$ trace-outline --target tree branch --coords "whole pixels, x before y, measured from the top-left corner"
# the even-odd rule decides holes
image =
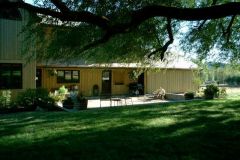
[[[200,25],[199,24],[198,30],[201,30],[205,23],[206,23],[207,19],[205,19],[205,21],[204,19]],[[213,1],[211,5],[211,6],[216,5],[217,1],[218,0],[213,0]]]
[[[70,11],[68,7],[67,7],[65,3],[64,3],[60,0],[51,0],[52,3],[63,13],[68,13]]]
[[[105,34],[105,36],[104,36],[100,39],[92,42],[86,45],[80,49],[79,53],[81,53],[85,51],[98,46],[98,45],[106,43],[110,38],[110,35],[109,34]]]
[[[157,49],[149,54],[148,57],[149,58],[153,55],[159,52],[160,52],[160,59],[163,60],[165,53],[167,50],[170,44],[172,44],[174,40],[172,30],[171,23],[171,19],[169,18],[167,18],[167,30],[169,38],[169,39],[165,44],[165,45],[160,48]]]
[[[173,19],[191,21],[198,21],[203,20],[216,19],[231,16],[235,16],[240,14],[240,2],[231,2],[219,5],[213,5],[209,7],[195,8],[182,8],[172,7],[157,5],[147,6],[137,10],[132,11],[131,18],[130,22],[126,23],[119,23],[113,26],[110,25],[110,20],[105,17],[105,15],[100,16],[90,12],[86,11],[73,11],[69,10],[65,4],[60,0],[50,0],[61,12],[56,11],[49,8],[43,8],[39,7],[20,1],[15,2],[3,1],[0,2],[0,9],[5,8],[22,8],[27,10],[31,12],[37,13],[57,18],[63,21],[76,22],[83,22],[95,25],[105,30],[108,36],[97,42],[88,45],[91,46],[99,44],[117,34],[125,33],[133,28],[138,26],[146,20],[155,17],[167,17],[168,19],[167,29],[169,37],[169,41],[159,50],[166,51],[168,46],[172,43],[173,39],[170,21]],[[230,23],[228,28],[231,28],[234,18],[233,18]],[[164,51],[162,56],[161,54],[161,59],[164,55]],[[67,10],[68,14],[64,14]],[[213,4],[217,1],[214,0]],[[87,46],[83,48],[88,48]],[[230,34],[227,36],[230,37]]]
[[[211,19],[216,19],[226,17],[228,16],[240,14],[240,2],[230,2],[232,3],[228,3],[220,5],[216,5],[208,7],[198,8],[178,8],[174,7],[160,6],[156,5],[143,7],[144,8],[134,11],[132,16],[133,20],[132,21],[136,24],[140,24],[144,21],[150,18],[155,17],[168,17],[172,19],[182,20],[191,21],[195,21]]]
[[[172,19],[184,20],[191,21],[196,21],[210,19],[216,19],[234,15],[240,14],[240,2],[229,2],[229,3],[207,7],[197,8],[182,8],[163,6],[158,5],[146,6],[141,9],[133,11],[131,17],[133,21],[130,22],[131,26],[137,26],[147,19],[155,17],[168,17]],[[84,22],[92,24],[99,26],[107,25],[109,21],[105,16],[98,16],[90,12],[84,11],[71,11],[71,14],[65,15],[47,8],[42,8],[25,3],[23,1],[17,2],[4,2],[0,2],[0,8],[12,7],[15,8],[22,8],[38,13],[51,16],[57,18],[61,19],[61,15],[65,21],[73,21]],[[51,0],[55,2],[60,0]],[[57,6],[62,6],[61,4]]]
[[[234,20],[236,16],[237,15],[233,15],[230,22],[229,23],[229,24],[225,33],[226,35],[227,33],[227,41],[228,43],[231,36],[231,28],[233,24]]]
[[[68,12],[70,13],[66,14],[52,10],[48,8],[43,8],[39,7],[26,3],[22,1],[18,2],[10,2],[2,1],[4,2],[0,2],[0,9],[3,8],[22,8],[34,13],[37,13],[50,16],[56,18],[57,18],[63,21],[80,22],[84,22],[95,25],[101,28],[106,29],[108,26],[109,20],[105,17],[96,15],[90,12],[84,11],[78,11],[80,12],[74,11],[70,11]]]

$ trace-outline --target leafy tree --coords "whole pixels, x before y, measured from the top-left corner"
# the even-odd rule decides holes
[[[1,9],[16,8],[23,8],[35,14],[28,25],[27,30],[31,36],[35,35],[35,40],[38,45],[36,48],[39,59],[47,59],[51,58],[56,59],[69,60],[78,58],[81,59],[115,62],[126,61],[144,61],[146,57],[163,60],[166,55],[169,45],[173,43],[176,35],[180,35],[180,47],[186,51],[191,52],[196,52],[199,59],[205,59],[215,53],[209,52],[213,49],[217,49],[217,58],[239,62],[240,35],[239,32],[240,19],[238,16],[240,13],[240,4],[239,0],[232,1],[222,0],[200,0],[196,1],[192,0],[93,0],[35,0],[34,5],[26,3],[21,0],[12,1],[4,0],[0,2]],[[180,28],[188,26],[187,32],[183,34],[179,34]]]

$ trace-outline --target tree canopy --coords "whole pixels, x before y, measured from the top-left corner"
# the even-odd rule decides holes
[[[211,57],[218,59],[238,62],[240,58],[240,54],[239,50],[240,46],[240,20],[239,16],[240,12],[240,1],[236,0],[232,1],[224,0],[157,0],[35,0],[33,4],[29,4],[20,0],[12,1],[4,0],[0,2],[1,9],[12,8],[23,8],[34,14],[31,19],[30,23],[26,26],[26,30],[34,39],[37,44],[36,49],[39,59],[48,59],[50,58],[63,60],[77,58],[98,61],[118,62],[123,61],[143,61],[147,58],[162,59],[166,56],[169,47],[177,38],[180,42],[178,46],[188,53],[196,53],[199,59],[205,59]],[[180,32],[183,27],[187,28],[184,34]]]

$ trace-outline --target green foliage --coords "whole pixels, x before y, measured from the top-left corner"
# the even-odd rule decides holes
[[[56,102],[61,102],[65,100],[66,98],[66,94],[68,94],[69,93],[67,87],[66,89],[64,85],[62,86],[57,90],[53,93],[51,92],[49,93],[49,97],[50,97]]]
[[[226,81],[227,84],[232,85],[240,85],[240,75],[235,75],[237,76],[231,76],[227,77],[225,81]]]
[[[34,89],[28,89],[18,95],[17,100],[17,104],[21,106],[26,108],[28,110],[35,110],[36,108],[35,104],[36,98],[36,90]]]
[[[53,107],[53,99],[48,96],[48,91],[46,89],[40,88],[36,88],[38,89],[28,89],[23,92],[22,93],[18,95],[17,100],[17,104],[23,107],[27,110],[34,110],[38,107],[36,106],[43,108],[48,109]]]
[[[8,108],[10,106],[11,102],[11,91],[9,90],[4,90],[0,91],[0,108]]]
[[[66,94],[68,93],[68,89],[66,88],[65,87],[64,85],[62,86],[58,89],[58,93],[61,94],[67,95]]]
[[[219,97],[219,88],[217,86],[213,85],[207,85],[205,90],[204,91],[204,97],[207,99],[213,99],[215,96],[216,98]]]
[[[134,81],[138,79],[138,78],[143,72],[140,68],[140,70],[135,69],[129,72],[129,78],[130,80],[134,80]]]
[[[150,53],[154,49],[163,46],[168,36],[165,30],[166,28],[166,18],[157,17],[147,20],[139,26],[131,28],[131,32],[117,35],[108,40],[107,42],[99,45],[86,51],[82,51],[83,48],[90,43],[100,39],[104,36],[105,31],[93,25],[84,23],[74,23],[65,21],[61,26],[56,27],[57,20],[51,18],[46,16],[43,16],[49,25],[36,25],[36,20],[29,22],[25,29],[27,34],[25,41],[24,39],[25,47],[23,53],[32,53],[28,44],[32,41],[32,37],[35,37],[34,40],[38,45],[34,48],[38,54],[36,59],[43,60],[47,60],[52,59],[66,62],[66,60],[70,62],[77,59],[83,59],[87,61],[101,62],[130,62],[144,61],[146,55]],[[106,0],[100,1],[91,1],[91,3],[85,3],[85,1],[76,0],[67,3],[72,9],[81,10],[89,10],[91,7],[91,12],[96,14],[105,16],[111,20],[111,26],[119,23],[128,22],[132,10],[135,10],[147,5],[156,4],[176,6],[180,6],[180,2],[176,0],[170,2],[165,0],[141,1],[110,1]],[[173,32],[175,33],[179,27],[179,23],[176,21],[172,21]],[[46,2],[40,7],[49,7],[52,5],[48,2]],[[33,15],[32,19],[36,19]]]
[[[185,95],[184,96],[186,100],[189,100],[194,99],[194,92],[187,92],[183,94]]]
[[[30,20],[25,29],[27,34],[24,41],[25,45],[24,54],[33,53],[38,52],[37,59],[42,60],[47,60],[52,59],[66,62],[66,60],[70,62],[77,59],[83,59],[89,62],[96,62],[100,63],[107,62],[143,62],[150,52],[163,46],[169,38],[166,29],[166,18],[158,17],[152,18],[145,21],[138,27],[132,27],[130,32],[123,33],[110,38],[104,43],[83,52],[85,46],[102,38],[105,34],[105,30],[91,24],[71,22],[65,21],[63,22],[58,19],[47,16],[41,15],[41,19],[32,15]],[[230,40],[227,40],[226,29],[232,17],[228,17],[214,20],[201,21],[185,22],[172,20],[172,28],[174,36],[181,41],[179,45],[187,53],[197,53],[198,59],[208,59],[209,57],[213,60],[222,60],[239,61],[239,51],[240,45],[239,40],[240,38],[238,26],[240,22],[240,16],[235,17],[231,30],[231,35]],[[108,23],[112,26],[122,23],[129,22],[133,10],[137,10],[149,5],[159,5],[175,7],[190,8],[208,7],[212,5],[212,1],[208,0],[200,0],[196,1],[192,0],[174,0],[170,1],[166,0],[113,0],[89,1],[75,0],[66,2],[67,6],[72,10],[79,11],[90,11],[94,14],[105,17],[112,20]],[[44,0],[36,0],[36,6],[58,10],[50,1]],[[35,52],[32,52],[33,48],[29,45],[33,40],[34,36],[34,43],[38,44],[34,49]],[[218,0],[216,4],[223,4],[229,2],[224,0]],[[159,52],[154,58],[159,58]],[[184,28],[183,32],[178,28]],[[213,48],[216,52],[211,52]],[[43,21],[45,24],[38,22]]]

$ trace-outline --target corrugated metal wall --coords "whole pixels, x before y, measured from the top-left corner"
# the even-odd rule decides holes
[[[157,89],[161,87],[163,88],[168,92],[176,93],[190,91],[194,91],[197,89],[197,85],[194,82],[194,71],[190,70],[180,69],[165,69],[167,70],[162,70],[157,72],[149,71],[148,70],[147,75],[145,78],[145,90],[146,93],[151,93]]]
[[[0,63],[22,63],[23,65],[23,89],[31,88],[35,88],[36,63],[35,61],[30,62],[26,62],[26,61],[22,56],[21,51],[23,36],[24,35],[19,33],[22,31],[23,24],[26,23],[27,16],[27,13],[23,11],[21,11],[21,12],[23,19],[22,21],[10,20],[4,19],[0,19]],[[15,95],[14,91],[15,92],[18,92],[22,90],[13,90],[13,95]]]
[[[102,87],[102,74],[103,68],[74,68],[66,67],[62,68],[58,67],[52,68],[38,67],[42,69],[42,87],[51,90],[57,89],[64,84],[67,88],[74,85],[77,85],[79,89],[79,92],[83,93],[86,96],[92,96],[92,91],[93,85],[98,84],[101,93]],[[178,92],[194,91],[197,89],[197,85],[194,82],[194,71],[190,70],[178,69],[168,69],[166,70],[162,70],[159,72],[151,72],[149,71],[145,73],[145,79],[144,77],[145,83],[145,93],[151,93],[162,86],[167,92],[180,93]],[[133,69],[124,69],[118,68],[120,69],[110,69],[112,72],[112,95],[124,94],[128,94],[128,87],[129,83],[134,82],[129,79],[128,73]],[[53,69],[60,70],[80,70],[80,83],[57,83],[57,75],[51,76],[48,71]]]
[[[72,85],[77,85],[79,89],[79,92],[86,96],[91,96],[92,94],[92,89],[95,84],[99,86],[100,91],[101,93],[102,87],[102,71],[106,69],[100,68],[79,68],[63,67],[65,68],[59,67],[39,67],[37,68],[42,69],[42,87],[47,89],[50,90],[54,90],[62,86],[63,85],[67,87],[74,86]],[[130,70],[131,69],[110,69],[112,72],[112,94],[116,95],[117,94],[127,94],[128,92],[128,85],[131,81],[129,78],[128,74]],[[53,69],[58,70],[79,70],[80,72],[80,82],[78,83],[57,83],[57,76],[55,75],[51,75],[50,76],[49,71]]]

